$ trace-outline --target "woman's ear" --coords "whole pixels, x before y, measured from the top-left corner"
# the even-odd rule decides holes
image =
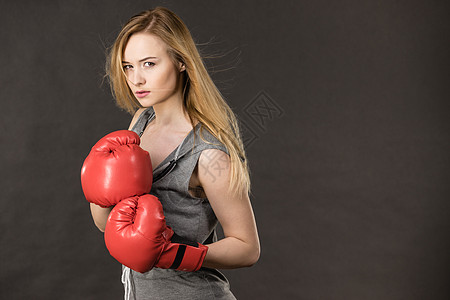
[[[181,62],[179,64],[179,68],[180,72],[186,71],[185,70],[185,64]]]

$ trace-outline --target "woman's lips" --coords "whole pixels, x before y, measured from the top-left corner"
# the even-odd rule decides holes
[[[142,98],[148,95],[149,93],[150,95],[150,91],[136,91],[135,93],[138,98]]]

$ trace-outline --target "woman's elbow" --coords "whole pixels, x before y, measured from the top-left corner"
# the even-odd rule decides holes
[[[246,261],[245,262],[244,267],[250,267],[257,263],[260,257],[260,247],[259,245],[255,247],[254,247],[250,250],[249,250]]]

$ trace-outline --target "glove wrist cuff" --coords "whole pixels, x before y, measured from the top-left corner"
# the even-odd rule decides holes
[[[165,269],[174,269],[184,271],[196,271],[200,269],[202,265],[208,250],[208,247],[199,243],[195,246],[183,244],[169,243],[155,266],[157,267]]]

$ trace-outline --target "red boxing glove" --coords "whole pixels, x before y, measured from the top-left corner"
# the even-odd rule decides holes
[[[81,182],[83,191],[87,200],[103,207],[107,207],[115,205],[123,199],[137,195],[141,195],[150,192],[153,176],[151,161],[149,153],[140,147],[140,138],[135,132],[127,130],[119,130],[111,133],[102,138],[93,146],[82,167],[81,174]]]
[[[183,241],[175,235],[172,229],[166,225],[165,219],[160,201],[153,195],[147,194],[142,196],[131,197],[123,200],[115,206],[109,215],[105,230],[105,243],[111,255],[124,265],[138,272],[144,273],[150,270],[154,267],[175,269],[186,271],[196,271],[200,268],[207,253],[208,247],[197,243]]]
[[[156,267],[164,269],[174,269],[184,271],[196,271],[200,269],[203,263],[205,257],[208,250],[208,247],[199,243],[190,241],[183,238],[174,233],[169,243],[166,244],[163,252],[155,266]]]

